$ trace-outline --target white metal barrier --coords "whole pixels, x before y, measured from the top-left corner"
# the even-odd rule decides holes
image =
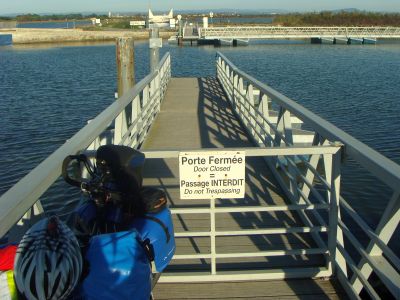
[[[75,154],[88,148],[95,149],[103,143],[111,143],[129,145],[135,148],[142,143],[150,126],[152,121],[159,110],[160,104],[164,97],[168,82],[171,76],[171,65],[169,52],[167,53],[160,62],[157,69],[138,83],[128,92],[117,100],[77,133],[69,140],[3,195],[0,199],[0,238],[4,236],[13,225],[25,215],[34,205],[45,191],[58,179],[61,174],[62,163],[66,155]],[[115,130],[110,128],[114,121]],[[114,131],[115,137],[109,136]]]
[[[186,208],[171,208],[172,213],[176,215],[195,214],[206,214],[210,216],[210,230],[202,231],[193,231],[187,230],[175,233],[176,238],[210,237],[210,252],[191,254],[179,254],[179,246],[173,260],[210,259],[209,272],[203,272],[186,270],[184,276],[177,272],[165,272],[159,282],[189,282],[257,280],[268,279],[327,277],[332,275],[332,265],[335,260],[336,242],[336,232],[338,217],[338,198],[340,186],[340,167],[341,161],[340,154],[341,144],[334,145],[322,145],[298,147],[275,147],[229,148],[230,151],[245,151],[246,157],[296,157],[306,155],[323,155],[328,166],[326,181],[324,176],[320,176],[324,181],[323,185],[329,193],[324,196],[321,192],[313,190],[324,201],[315,205],[308,202],[294,203],[290,205],[246,206],[217,207],[214,199],[209,199],[209,209],[202,206]],[[267,228],[232,230],[216,230],[217,215],[230,213],[307,211],[308,210],[326,210],[329,215],[327,222],[317,225],[311,224],[299,227],[288,227],[283,224],[278,228]],[[248,252],[222,252],[216,250],[216,239],[223,237],[252,236],[263,235],[284,235],[300,233],[322,233],[328,233],[327,243],[322,241],[317,248],[306,248],[300,249],[286,248],[277,250]],[[286,267],[280,267],[260,269],[242,269],[234,271],[219,270],[217,266],[219,259],[234,258],[245,258],[314,255],[323,254],[327,262],[320,266]],[[187,150],[182,149],[177,150],[153,151],[143,151],[147,159],[159,159],[178,158],[179,154]],[[196,152],[203,151],[226,151],[226,149],[213,149],[198,149]]]
[[[304,125],[313,130],[314,134],[313,145],[325,145],[334,142],[342,143],[345,150],[345,155],[353,159],[368,172],[378,179],[392,191],[392,196],[375,230],[370,227],[341,195],[328,190],[328,194],[338,199],[340,208],[337,229],[337,240],[330,239],[328,248],[336,246],[336,254],[334,264],[334,273],[338,278],[347,292],[351,297],[358,298],[363,288],[374,299],[379,299],[382,295],[373,288],[369,279],[373,272],[383,284],[386,290],[395,297],[400,298],[400,263],[399,256],[388,245],[395,232],[399,230],[400,214],[400,166],[396,164],[367,146],[278,92],[243,72],[234,65],[222,54],[218,53],[216,58],[217,76],[234,110],[254,142],[263,147],[275,147],[296,145],[293,138],[296,133],[293,124],[293,119],[300,119]],[[315,181],[335,182],[340,179],[332,176],[325,169],[325,178],[321,178],[317,170],[320,164],[321,159],[320,155],[312,155],[307,157],[302,156],[298,157],[307,169],[305,173],[299,172],[295,160],[288,158],[284,160],[276,158],[268,159],[267,163],[288,197],[295,203],[304,203],[310,205],[309,196],[315,192]],[[367,246],[363,246],[358,237],[355,236],[341,217],[341,213],[346,213],[369,239]],[[322,160],[326,168],[335,174],[337,166],[331,165],[323,155]],[[356,252],[362,258],[355,260],[349,251],[349,245],[353,246]],[[314,209],[313,214],[320,224],[326,223],[318,211]],[[305,224],[312,226],[311,220],[304,213],[302,217]],[[323,204],[328,202],[317,196],[317,201]],[[295,180],[299,175],[304,182],[300,184]],[[314,235],[318,243],[323,242],[318,235]],[[278,118],[271,118],[271,113],[278,113]],[[278,169],[285,170],[279,173]]]

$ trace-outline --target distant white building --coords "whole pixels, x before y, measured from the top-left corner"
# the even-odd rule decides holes
[[[147,26],[148,28],[152,28],[157,27],[157,28],[166,27],[170,27],[170,24],[173,23],[169,20],[174,20],[173,13],[173,9],[171,9],[169,13],[166,15],[154,15],[150,8],[149,10],[147,21]]]

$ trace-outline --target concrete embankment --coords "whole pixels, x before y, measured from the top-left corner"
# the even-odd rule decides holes
[[[11,30],[3,30],[0,32],[12,34],[13,43],[16,44],[49,43],[76,42],[101,41],[111,41],[119,37],[132,37],[135,39],[149,39],[149,31],[147,30],[136,31],[130,30],[116,30],[92,31],[80,29],[32,29],[18,28]],[[165,31],[160,33],[160,37],[165,38],[175,35],[175,32]]]

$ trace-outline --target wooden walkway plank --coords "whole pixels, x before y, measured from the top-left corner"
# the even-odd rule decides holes
[[[288,280],[278,280],[262,281],[240,282],[210,283],[176,284],[162,284],[156,285],[155,292],[155,297],[157,300],[168,299],[189,299],[193,300],[198,299],[346,299],[344,292],[332,281],[324,280],[290,279]]]

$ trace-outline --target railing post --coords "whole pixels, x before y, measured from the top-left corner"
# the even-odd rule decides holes
[[[216,229],[215,208],[215,199],[213,198],[214,199],[210,199],[210,238],[211,244],[210,242],[211,250],[211,274],[214,275],[216,274]]]
[[[321,137],[318,133],[315,133],[312,145],[315,146],[328,145],[330,141],[326,141],[326,139]],[[316,155],[311,155],[308,159],[308,164],[313,168],[317,170],[320,159],[320,155],[314,154]],[[311,171],[312,170],[308,167],[306,171],[305,177],[308,182],[314,182],[315,174]],[[304,184],[301,190],[303,195],[307,198],[309,197],[311,191],[310,187],[306,184]],[[305,201],[300,198],[299,201]]]
[[[341,151],[339,150],[338,152],[332,155],[324,155],[325,170],[326,174],[326,179],[331,188],[330,193],[328,190],[327,195],[329,203],[329,220],[328,239],[329,261],[329,265],[332,270],[332,273],[335,274],[336,263],[337,263],[346,275],[346,263],[342,255],[336,251],[338,241],[343,245],[343,238],[341,230],[338,229],[338,219],[340,214],[339,209],[340,189],[341,167]]]
[[[135,135],[134,140],[132,140],[132,136],[130,143],[129,143],[131,147],[135,148],[138,146],[139,142],[139,131],[140,125],[139,120],[141,111],[140,102],[140,98],[138,94],[132,102],[132,120],[138,121],[137,122],[137,123],[132,130],[133,133],[136,133],[136,137]]]
[[[216,67],[217,65],[216,69],[217,79],[220,79],[220,69],[222,65],[222,59],[219,55],[217,61]]]
[[[125,93],[131,89],[135,83],[134,74],[134,45],[133,38],[117,38],[116,43],[116,57],[117,69],[118,91],[118,98],[122,97]],[[122,137],[126,132],[129,126],[131,113],[129,111],[131,108],[131,106],[127,106],[115,120],[114,144],[120,144]]]
[[[380,221],[375,230],[375,234],[386,244],[388,244],[396,230],[400,222],[400,190],[396,190],[393,194],[382,216]],[[373,271],[372,267],[370,266],[364,258],[362,258],[357,267],[365,278],[369,278],[369,277]],[[382,256],[382,251],[377,245],[374,241],[370,241],[366,249],[367,253],[372,256]],[[353,275],[350,281],[354,289],[357,293],[361,292],[363,286],[359,279]]]
[[[227,88],[229,88],[230,78],[230,66],[227,64],[226,63],[225,70],[225,84]],[[230,94],[227,90],[227,94],[229,95]]]
[[[277,126],[277,130],[280,135],[277,134],[276,134],[274,142],[274,146],[281,146],[281,139],[282,141],[281,134],[285,139],[285,141],[283,141],[286,145],[287,146],[291,146],[294,144],[293,141],[292,127],[291,120],[291,116],[290,111],[287,110],[283,108],[280,108],[280,112],[279,113],[276,128]]]
[[[232,90],[232,100],[231,104],[234,111],[236,110],[236,96],[237,92],[236,91],[238,84],[238,75],[233,73]]]
[[[160,102],[159,100],[160,104],[164,98],[165,79],[166,79],[167,68],[166,68],[165,64],[160,68],[159,73],[159,83],[160,97]]]
[[[140,112],[138,120],[138,122],[140,122],[138,129],[138,136],[139,136],[138,140],[138,144],[141,144],[144,138],[144,135],[143,137],[139,137],[142,135],[142,131],[144,130],[145,124],[144,125],[145,120],[142,117],[143,113],[143,109],[146,107],[149,100],[151,96],[150,88],[151,82],[149,82],[144,88],[142,92],[142,96],[141,101],[139,101],[138,107],[140,108]]]
[[[246,126],[249,133],[253,134],[253,131],[250,127],[249,129],[249,125],[251,126],[250,116],[251,108],[250,104],[253,104],[252,100],[253,98],[253,85],[248,82],[247,83],[247,84],[246,94],[243,105],[244,109],[244,114],[245,118],[243,121],[244,125]]]
[[[265,143],[265,146],[273,146],[272,140],[268,134],[272,133],[271,132],[271,129],[268,123],[267,123],[262,119],[264,118],[268,120],[270,120],[269,106],[269,98],[266,94],[261,97],[261,101],[258,109],[261,116],[259,118],[259,122],[263,124],[263,128],[267,134],[265,138],[266,138],[267,143]],[[260,138],[258,142],[263,142]]]
[[[155,79],[156,85],[156,91],[157,95],[156,99],[157,103],[157,107],[156,111],[157,113],[160,109],[161,105],[161,87],[161,72],[159,71]]]
[[[225,74],[224,75],[225,71],[225,62],[226,61],[222,60],[220,68],[221,72],[221,76],[220,80],[222,81],[225,79],[223,78]]]
[[[253,107],[255,106],[254,95],[254,89],[253,85],[249,83],[248,86],[247,94],[248,108],[248,114],[247,116],[249,120],[248,123],[249,124],[251,128],[249,128],[250,130],[251,135],[254,136],[256,131],[255,127],[256,123],[256,119],[254,118],[255,112],[255,111]]]
[[[243,118],[243,112],[242,108],[243,104],[243,99],[244,87],[243,78],[241,77],[239,77],[238,82],[238,95],[237,100],[235,104],[236,110],[240,118]]]
[[[231,102],[233,101],[233,90],[234,92],[233,87],[234,89],[233,83],[234,77],[234,73],[233,69],[230,69],[229,74],[229,78],[227,84],[229,87],[229,92],[228,97],[232,97]]]

